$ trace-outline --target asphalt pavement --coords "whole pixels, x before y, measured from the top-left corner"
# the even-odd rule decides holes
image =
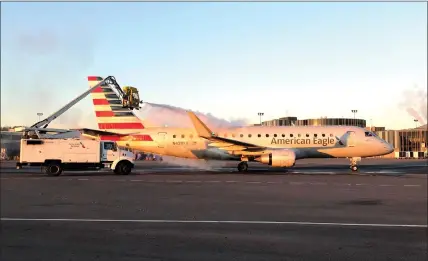
[[[427,260],[427,181],[425,161],[383,161],[376,164],[374,160],[361,165],[359,174],[353,173],[347,168],[347,162],[331,160],[329,164],[321,160],[305,162],[288,171],[269,168],[262,165],[252,164],[250,173],[242,174],[236,172],[236,163],[217,162],[202,166],[191,166],[187,163],[180,162],[180,166],[165,162],[139,162],[134,175],[120,176],[107,172],[70,172],[58,177],[47,177],[35,168],[19,171],[13,169],[13,163],[1,163],[1,221],[2,231],[1,260],[236,260]]]

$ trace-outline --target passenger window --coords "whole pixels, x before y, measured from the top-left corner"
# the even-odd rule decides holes
[[[258,137],[261,137],[261,134],[258,134]]]
[[[173,135],[173,138],[176,138],[176,135]]]
[[[285,137],[287,135],[283,134],[282,133],[282,137]]]
[[[290,134],[290,137],[293,137],[293,134]]]
[[[266,137],[269,137],[269,134],[266,134]]]
[[[183,134],[182,133],[181,138],[185,138],[185,135]]]
[[[330,134],[330,137],[333,137],[333,134]]]
[[[189,138],[193,138],[193,135],[191,134],[190,133]]]
[[[241,134],[240,133],[240,137],[243,137],[245,135]]]
[[[317,134],[314,134],[314,137],[317,137]]]
[[[235,136],[235,134],[232,134],[233,139]]]
[[[249,139],[252,135],[250,134],[248,134]]]
[[[309,137],[309,134],[306,134],[306,137]]]
[[[298,134],[298,137],[301,137],[301,134]]]
[[[325,137],[325,134],[322,134],[322,137]]]
[[[277,134],[274,134],[274,137],[277,137]]]

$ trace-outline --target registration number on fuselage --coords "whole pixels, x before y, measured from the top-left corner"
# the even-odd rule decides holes
[[[198,143],[195,141],[190,142],[186,141],[175,141],[177,142],[172,142],[173,145],[178,146],[192,145],[196,145]]]
[[[176,142],[173,142],[173,145],[188,145],[188,142],[186,141],[180,141]]]

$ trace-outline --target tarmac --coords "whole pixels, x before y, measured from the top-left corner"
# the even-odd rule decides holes
[[[119,176],[107,171],[89,172],[64,172],[60,177],[48,177],[36,167],[19,170],[14,169],[14,162],[1,162],[1,223],[2,229],[1,260],[187,260],[386,260],[427,260],[427,179],[428,168],[426,160],[405,160],[363,159],[357,174],[349,169],[349,161],[338,159],[301,160],[290,170],[270,168],[258,163],[250,164],[250,172],[243,174],[236,171],[237,162],[200,162],[168,159],[167,162],[138,162],[133,175]]]

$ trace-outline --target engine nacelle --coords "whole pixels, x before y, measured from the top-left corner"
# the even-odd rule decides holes
[[[293,150],[279,150],[277,151],[273,151],[269,153],[261,155],[260,157],[255,159],[255,160],[265,164],[267,164],[274,167],[290,167],[294,166],[296,160],[296,156]]]

